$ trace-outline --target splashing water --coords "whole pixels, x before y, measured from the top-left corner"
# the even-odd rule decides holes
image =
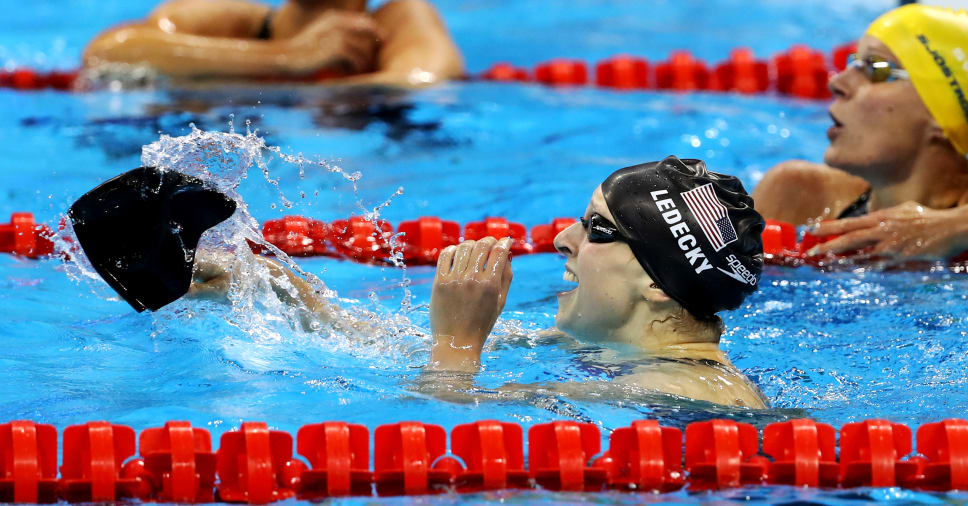
[[[306,166],[320,167],[350,182],[362,214],[369,221],[378,221],[381,211],[404,191],[401,187],[380,204],[368,209],[359,198],[357,183],[362,176],[359,172],[347,173],[334,164],[284,153],[278,147],[266,145],[265,140],[247,127],[245,135],[236,133],[231,122],[229,132],[207,132],[192,126],[189,135],[178,137],[162,135],[158,141],[143,147],[141,164],[182,173],[202,179],[237,202],[237,210],[229,219],[205,233],[200,243],[196,266],[200,261],[214,262],[232,276],[227,292],[231,314],[226,322],[259,343],[286,342],[307,346],[325,346],[328,350],[347,351],[357,356],[386,357],[389,347],[405,347],[410,354],[414,339],[400,340],[405,335],[427,338],[425,331],[411,324],[406,314],[411,308],[410,280],[403,269],[399,285],[403,291],[400,313],[384,314],[378,308],[366,309],[353,301],[341,299],[316,276],[305,271],[287,255],[263,238],[259,225],[237,189],[251,168],[258,167],[266,181],[277,189],[281,205],[288,209],[294,207],[270,173],[269,164],[273,157],[297,167],[302,178]],[[105,284],[79,249],[69,219],[64,219],[64,225],[54,238],[56,251],[71,259],[66,265],[66,273],[77,282],[84,281],[96,296],[117,300],[117,296]],[[321,303],[330,308],[330,314],[315,313],[301,303],[283,302],[300,300],[298,288],[285,275],[273,274],[268,264],[258,259],[251,245],[262,247],[309,285]],[[171,313],[191,318],[202,306],[195,299],[183,298],[158,312],[166,314],[162,320],[171,320]],[[397,235],[391,235],[392,262],[402,268],[402,246]]]

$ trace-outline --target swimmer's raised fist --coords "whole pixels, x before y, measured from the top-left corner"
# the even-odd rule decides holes
[[[513,276],[509,260],[511,240],[507,238],[499,240],[489,237],[476,241],[466,241],[457,246],[449,246],[442,251],[439,257],[432,291],[430,307],[430,318],[433,340],[429,368],[438,370],[476,371],[479,366],[481,350],[505,304],[508,291]]]
[[[381,38],[375,21],[365,13],[345,12],[333,10],[326,12],[287,42],[289,48],[287,56],[292,71],[298,74],[307,74],[321,70],[332,70],[349,75],[372,72],[376,67],[376,60]]]

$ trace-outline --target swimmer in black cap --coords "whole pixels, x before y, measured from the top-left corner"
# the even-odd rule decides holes
[[[197,251],[202,233],[232,216],[236,208],[234,201],[204,181],[175,171],[149,167],[141,167],[115,177],[99,185],[78,199],[68,211],[77,240],[94,269],[117,293],[137,311],[156,310],[186,295],[214,298],[224,297],[231,281],[230,269],[239,259],[229,252]],[[308,282],[273,260],[257,256],[256,260],[267,272],[273,290],[280,300],[306,310],[303,325],[308,327],[313,318],[329,321],[335,310]]]
[[[738,307],[747,295],[756,290],[762,266],[762,218],[753,208],[753,202],[736,178],[707,171],[703,161],[672,158],[617,170],[596,189],[582,220],[558,234],[554,244],[566,258],[564,280],[579,283],[575,289],[558,294],[557,328],[575,337],[589,341],[629,345],[639,356],[622,357],[641,365],[613,381],[723,404],[764,408],[767,402],[756,386],[731,364],[719,346],[722,324],[716,313]],[[481,349],[503,307],[512,276],[508,255],[510,243],[489,238],[446,248],[439,257],[430,308],[433,339],[429,370],[474,372],[479,368]]]

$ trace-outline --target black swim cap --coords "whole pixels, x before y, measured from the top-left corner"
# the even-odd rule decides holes
[[[191,282],[195,252],[203,232],[230,217],[237,207],[234,201],[196,178],[172,171],[164,171],[151,167],[142,167],[108,180],[78,199],[68,211],[79,243],[98,274],[137,311],[158,309],[187,293]]]
[[[632,251],[643,268],[663,291],[699,319],[711,319],[718,311],[737,308],[746,297],[757,289],[763,263],[761,234],[764,228],[763,218],[753,207],[753,201],[737,178],[708,171],[702,160],[690,159],[683,160],[670,156],[660,162],[652,162],[620,169],[608,177],[601,185],[606,203],[615,220],[615,225],[626,238]]]

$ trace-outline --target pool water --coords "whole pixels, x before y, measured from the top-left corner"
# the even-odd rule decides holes
[[[712,417],[728,417],[758,425],[804,415],[835,426],[876,416],[915,426],[965,414],[968,346],[965,306],[968,277],[944,272],[818,272],[809,268],[766,268],[760,291],[723,317],[728,327],[722,347],[772,401],[773,408],[759,411],[719,407],[591,381],[606,379],[608,366],[594,345],[537,337],[537,330],[552,326],[564,262],[558,255],[542,254],[514,258],[515,280],[496,335],[489,340],[473,400],[447,403],[414,388],[429,351],[427,312],[433,270],[429,267],[393,268],[323,258],[299,259],[298,266],[322,278],[351,313],[376,315],[386,330],[363,338],[308,332],[285,323],[270,300],[251,298],[252,307],[199,302],[177,303],[155,314],[136,314],[98,281],[78,280],[75,266],[0,256],[0,365],[0,420],[30,419],[60,428],[102,418],[140,430],[179,418],[210,430],[215,438],[246,420],[259,420],[294,434],[301,425],[335,419],[375,426],[408,418],[446,426],[492,417],[529,425],[559,419],[589,420],[607,432],[645,417],[676,427]],[[582,213],[593,188],[614,169],[674,154],[705,159],[712,170],[738,175],[750,190],[771,165],[790,158],[820,159],[829,122],[824,103],[776,97],[544,88],[530,85],[459,82],[415,92],[337,94],[319,89],[136,90],[119,93],[0,92],[0,222],[16,211],[32,211],[40,220],[54,224],[76,198],[101,181],[142,164],[142,148],[164,136],[208,135],[277,147],[280,153],[262,151],[267,176],[253,166],[237,190],[259,222],[293,213],[328,221],[380,208],[381,217],[394,224],[428,214],[464,223],[495,215],[530,226]],[[620,52],[661,60],[672,49],[687,48],[709,61],[725,60],[731,47],[746,45],[763,57],[803,42],[825,51],[856,36],[892,2],[711,2],[529,1],[436,1],[474,72],[502,59],[524,66],[562,55],[593,62]],[[84,42],[106,24],[143,15],[153,2],[96,2],[73,0],[30,6],[0,0],[10,13],[0,34],[0,63],[46,69],[76,67]],[[928,500],[936,497],[889,489],[859,493],[805,492],[775,488],[723,492],[716,498],[761,500]],[[586,382],[568,392],[538,391],[512,396],[493,395],[488,389],[507,383]],[[531,492],[503,497],[510,501],[579,501],[582,497]],[[228,152],[214,171],[238,172],[239,157]],[[346,174],[312,163],[292,163],[293,155],[324,162]],[[255,131],[257,138],[230,137],[230,129]],[[637,496],[602,495],[603,502],[626,502]]]

